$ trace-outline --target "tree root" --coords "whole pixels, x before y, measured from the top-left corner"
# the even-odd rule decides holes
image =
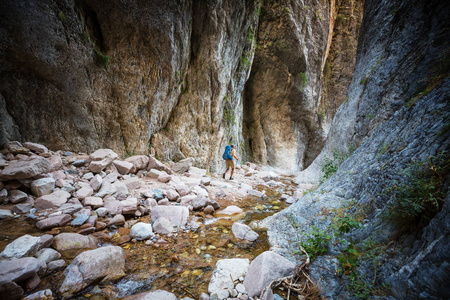
[[[301,262],[296,266],[292,275],[277,279],[272,280],[263,290],[261,294],[261,298],[263,299],[263,296],[268,293],[270,289],[275,288],[281,286],[288,290],[287,300],[290,300],[291,293],[294,292],[299,296],[298,299],[320,299],[320,291],[309,275],[309,270],[310,258],[308,254],[302,246],[300,246],[301,251],[306,255],[306,258],[302,258]]]

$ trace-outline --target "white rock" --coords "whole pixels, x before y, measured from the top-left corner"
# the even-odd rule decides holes
[[[152,235],[153,237],[152,225],[147,223],[141,222],[138,223],[134,225],[133,225],[130,231],[130,237],[134,238],[137,240],[144,240],[149,239]]]
[[[114,160],[113,163],[117,170],[120,174],[124,175],[128,174],[133,167],[134,166],[131,162],[116,160]]]
[[[190,190],[186,185],[182,184],[177,184],[174,186],[176,190],[182,197],[188,195],[190,191]]]
[[[192,165],[195,161],[195,159],[191,157],[184,159],[176,163],[172,166],[172,170],[175,172],[179,173],[183,173],[187,172]]]
[[[126,199],[129,194],[129,190],[126,184],[120,181],[117,181],[113,183],[113,185],[116,189],[116,193],[114,195],[117,199],[121,200]]]
[[[89,172],[85,174],[82,176],[83,179],[90,180],[94,177],[94,174],[91,172]]]
[[[154,157],[153,156],[149,156],[149,159],[148,166],[147,170],[156,169],[161,171],[165,171],[166,173],[171,174],[173,173],[171,169],[158,160]]]
[[[265,194],[256,190],[251,189],[251,190],[248,191],[248,195],[249,194],[258,198],[261,198],[265,196]]]
[[[237,292],[242,294],[246,293],[246,291],[245,287],[242,283],[238,283],[240,284],[237,284],[235,288],[237,291]]]
[[[37,259],[46,263],[47,264],[52,261],[59,259],[61,256],[61,254],[57,251],[53,249],[49,248],[45,248],[40,250],[35,255]]]
[[[104,180],[100,189],[96,194],[93,195],[96,197],[104,198],[106,195],[110,195],[114,194],[117,190],[115,186],[109,182]]]
[[[122,248],[117,246],[109,246],[83,252],[76,257],[64,272],[65,278],[59,290],[61,296],[68,298],[93,283],[115,280],[125,276],[125,261]]]
[[[83,205],[86,206],[90,206],[95,209],[103,206],[103,199],[99,197],[86,197],[83,202]]]
[[[295,264],[276,253],[271,251],[265,251],[253,260],[249,268],[243,284],[248,292],[249,297],[259,296],[261,292],[267,285],[271,281],[275,279],[290,275],[294,270]]]
[[[26,200],[27,200],[28,196],[27,194],[19,190],[10,190],[9,193],[8,198],[10,202],[14,204],[22,202]]]
[[[241,223],[235,222],[232,226],[232,231],[236,238],[240,239],[244,239],[252,242],[256,240],[259,236],[256,232],[253,231],[250,227],[246,225]]]
[[[161,171],[161,173],[158,177],[158,181],[163,182],[161,183],[166,183],[170,181],[171,179],[171,175],[168,175],[165,171]]]
[[[101,186],[103,181],[102,177],[98,174],[94,176],[93,176],[91,180],[90,181],[90,185],[92,189],[96,192],[100,189]],[[90,174],[92,174],[91,172]]]
[[[169,234],[173,232],[174,230],[174,228],[170,220],[166,218],[162,217],[160,217],[154,222],[153,229],[156,233],[167,234]]]
[[[82,200],[93,195],[93,191],[94,192],[91,186],[88,185],[88,186],[83,187],[74,193],[74,197],[79,198],[77,199]]]
[[[0,254],[0,258],[5,258],[9,259],[16,258],[20,258],[28,256],[34,256],[39,249],[40,241],[40,237],[35,237],[28,235],[23,235],[12,242],[6,246],[2,253]]]
[[[178,200],[180,196],[175,190],[171,189],[170,189],[166,191],[167,197],[170,201],[174,201]]]
[[[208,198],[209,196],[208,191],[203,188],[199,186],[195,186],[193,189],[193,191],[198,195],[196,196]]]
[[[230,215],[242,213],[243,211],[242,209],[236,206],[232,205],[231,205],[220,211],[218,213],[225,215]]]
[[[161,217],[169,219],[173,225],[178,227],[185,226],[188,220],[189,215],[189,211],[187,207],[181,206],[163,206],[159,205],[154,207],[151,212],[151,216],[152,222],[154,222]]]
[[[161,171],[155,169],[151,169],[147,174],[148,177],[157,179],[162,173]]]
[[[223,259],[218,261],[214,270],[212,274],[210,282],[208,287],[208,291],[210,294],[219,292],[220,290],[227,289],[234,289],[234,281],[240,277],[245,275],[249,268],[249,259]]]
[[[188,171],[188,174],[193,175],[200,175],[201,177],[206,175],[207,174],[207,170],[198,168],[196,167],[191,166]]]
[[[52,178],[44,178],[33,181],[31,184],[31,190],[33,195],[37,197],[39,197],[45,195],[50,194],[54,191],[55,185],[55,180]]]
[[[148,156],[144,155],[138,155],[130,157],[124,160],[127,162],[129,162],[133,164],[133,166],[130,171],[130,173],[135,174],[137,171],[142,170],[147,168],[149,160]]]

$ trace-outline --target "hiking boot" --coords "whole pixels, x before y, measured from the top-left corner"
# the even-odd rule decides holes
[[[230,177],[229,180],[234,180],[234,178],[232,177]]]
[[[223,179],[225,179],[225,172],[223,175]]]

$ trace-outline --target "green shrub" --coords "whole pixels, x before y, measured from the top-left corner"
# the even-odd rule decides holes
[[[384,190],[383,195],[388,196],[391,200],[387,207],[387,217],[402,226],[410,224],[418,224],[421,218],[428,220],[438,212],[442,206],[444,195],[441,191],[444,181],[445,176],[448,172],[450,162],[447,158],[447,153],[443,152],[435,156],[430,157],[422,161],[420,160],[409,163],[405,169],[399,171],[399,177],[390,181]]]
[[[315,259],[318,256],[325,254],[328,250],[329,246],[332,236],[328,234],[326,234],[324,230],[320,230],[316,227],[313,227],[308,238],[303,242],[299,243],[303,247],[310,257],[311,261]]]
[[[101,52],[101,50],[97,47],[94,48],[96,56],[96,61],[98,65],[106,69],[106,68],[109,64],[109,60],[112,58],[108,56]]]
[[[336,222],[337,229],[341,232],[348,233],[351,229],[355,228],[359,228],[361,226],[360,222],[356,221],[352,216],[348,215],[347,215],[343,217],[339,217]]]
[[[302,93],[308,82],[308,74],[306,72],[302,72],[297,75],[298,87],[298,88]]]
[[[332,158],[326,156],[322,164],[321,169],[323,175],[320,180],[320,184],[321,184],[331,177],[331,176],[335,174],[341,164],[353,153],[354,150],[351,146],[349,150],[350,151],[341,153],[336,149],[333,150],[332,154]]]

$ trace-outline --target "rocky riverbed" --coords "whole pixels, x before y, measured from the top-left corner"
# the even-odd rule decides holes
[[[0,160],[1,171],[0,176],[1,225],[0,234],[0,289],[7,299],[53,299],[69,298],[86,299],[178,299],[257,299],[263,289],[272,279],[289,275],[295,267],[293,263],[270,251],[265,230],[258,227],[259,220],[281,210],[297,200],[302,193],[289,178],[250,163],[237,167],[233,180],[225,179],[219,174],[209,174],[206,170],[195,167],[195,159],[188,158],[176,163],[163,164],[153,156],[137,155],[121,160],[111,149],[100,149],[90,154],[62,151],[52,152],[41,144],[10,142],[2,152]]]

